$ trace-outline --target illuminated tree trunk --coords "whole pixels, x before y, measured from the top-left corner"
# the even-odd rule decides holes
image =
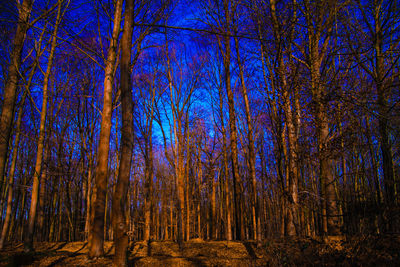
[[[87,184],[86,203],[86,209],[85,222],[85,226],[86,240],[87,240],[90,234],[90,216],[92,207],[91,203],[93,203],[91,201],[93,193],[92,186],[92,174],[93,162],[93,158],[92,155],[89,159],[88,165]],[[90,146],[90,152],[91,150],[91,144]]]
[[[202,178],[203,174],[202,170],[201,157],[201,148],[200,150],[201,144],[201,137],[199,137],[197,145],[198,149],[197,158],[197,232],[198,238],[202,238],[201,219],[201,196]]]
[[[114,266],[127,266],[127,259],[128,237],[129,225],[126,224],[127,195],[131,170],[133,143],[133,106],[130,64],[131,62],[131,52],[133,28],[134,10],[134,0],[126,0],[125,13],[124,30],[121,42],[121,91],[121,107],[122,117],[121,140],[121,155],[118,178],[115,190],[113,195],[112,218],[114,233],[115,254],[113,262]]]
[[[48,178],[48,169],[50,148],[49,145],[49,141],[44,140],[45,144],[43,156],[44,163],[42,169],[40,180],[39,200],[38,205],[39,205],[37,213],[37,241],[44,241],[48,240],[47,230],[45,227],[46,216],[45,215],[45,206],[46,186],[46,182]],[[50,103],[49,111],[50,117],[48,120],[48,125],[53,125],[52,115],[53,113],[53,107],[54,107],[53,103]],[[45,137],[48,136],[47,139],[49,139],[51,134],[51,128],[48,127],[45,132]]]
[[[108,171],[108,157],[110,140],[110,136],[112,123],[111,119],[112,115],[112,92],[114,77],[114,70],[116,62],[117,52],[117,45],[122,14],[122,4],[123,0],[118,0],[115,5],[114,22],[111,42],[109,47],[105,71],[104,88],[104,98],[102,114],[102,118],[99,143],[95,181],[95,195],[92,200],[91,217],[91,229],[89,233],[88,243],[89,253],[89,258],[100,257],[104,255],[104,250],[103,246],[104,240],[104,217],[105,213],[107,189]]]
[[[8,67],[8,74],[3,93],[3,103],[0,116],[0,193],[4,183],[4,175],[6,166],[8,149],[14,114],[15,105],[17,94],[17,86],[19,78],[21,61],[21,56],[24,44],[26,33],[29,27],[29,19],[32,8],[33,0],[24,0],[20,6],[17,30],[13,42],[13,46],[10,58],[10,64]]]
[[[184,200],[185,202],[184,193],[184,165],[182,144],[183,140],[181,132],[182,127],[180,118],[178,118],[178,124],[175,129],[175,133],[177,133],[175,143],[177,161],[176,186],[178,201],[177,227],[177,239],[180,246],[181,247],[184,236],[184,229],[185,231],[184,224]]]
[[[244,76],[244,67],[241,61],[240,53],[239,48],[239,42],[237,37],[235,37],[235,42],[236,54],[238,62],[241,85],[243,92],[243,96],[245,104],[245,109],[247,129],[248,149],[248,161],[249,171],[251,186],[251,202],[252,224],[252,234],[254,239],[260,241],[257,235],[259,225],[257,224],[258,218],[258,204],[257,193],[256,166],[256,157],[254,139],[253,125],[252,122],[250,106],[248,96],[247,89]]]
[[[16,130],[15,143],[13,152],[12,157],[12,161],[9,173],[8,190],[7,203],[6,216],[4,220],[0,240],[0,250],[3,249],[4,244],[6,240],[8,234],[8,230],[10,223],[12,210],[13,194],[14,180],[15,170],[20,140],[20,131],[24,105],[27,93],[27,90],[25,90],[21,102],[21,107],[18,114],[18,118],[16,124]],[[30,82],[33,76],[33,73],[31,71],[31,75],[29,80]]]
[[[226,213],[226,230],[225,237],[228,241],[232,240],[231,215],[230,203],[229,174],[228,164],[227,141],[226,132],[223,113],[223,95],[222,88],[219,88],[219,109],[221,124],[222,142],[223,164],[225,180],[224,181],[224,198]]]
[[[16,124],[15,146],[13,151],[11,167],[10,166],[9,179],[6,216],[4,221],[1,235],[0,240],[0,249],[2,249],[8,233],[8,229],[10,221],[12,204],[13,196],[13,188],[16,163],[18,152],[19,143],[20,137],[20,127],[22,119],[24,105],[28,90],[30,89],[35,72],[37,68],[37,63],[35,62],[30,73],[28,81],[25,87],[25,90],[22,97],[20,105],[21,105],[21,109],[19,112]],[[44,27],[38,42],[39,45],[38,52],[39,50],[38,57],[42,55],[45,49],[41,49],[41,46],[46,27]]]
[[[153,183],[152,179],[153,173],[153,166],[149,166],[153,164],[153,162],[150,163],[148,159],[147,158],[146,162],[145,173],[145,185],[144,187],[145,191],[144,210],[145,208],[144,215],[145,220],[144,224],[144,228],[143,239],[147,241],[150,240],[151,236],[152,223],[151,220],[152,199],[153,193]]]
[[[48,92],[49,80],[53,63],[55,51],[57,44],[57,34],[59,25],[61,21],[62,16],[61,7],[61,0],[59,0],[58,4],[56,21],[52,35],[51,49],[49,55],[46,72],[45,73],[43,83],[43,89],[42,108],[41,110],[39,135],[38,139],[36,161],[35,166],[35,170],[33,176],[33,181],[31,197],[31,202],[29,212],[27,234],[26,232],[24,243],[24,249],[26,252],[33,251],[33,239],[34,231],[36,220],[37,206],[39,194],[39,178],[41,174],[43,156],[45,133],[45,129],[47,109]]]
[[[228,102],[229,112],[230,140],[232,168],[232,170],[234,197],[236,236],[236,240],[243,240],[244,238],[243,218],[241,212],[241,199],[240,180],[238,162],[237,128],[236,123],[236,115],[234,101],[234,95],[231,86],[231,73],[230,69],[231,59],[230,30],[231,18],[232,14],[231,7],[231,2],[228,0],[224,0],[223,2],[225,25],[224,24],[226,34],[223,38],[223,48],[220,43],[220,49],[223,57],[224,73],[225,71],[224,80]]]
[[[187,123],[185,128],[186,146],[186,153],[187,157],[185,167],[184,173],[185,181],[185,233],[185,241],[188,241],[190,238],[190,208],[189,187],[189,170],[191,162],[190,137],[190,135],[187,127],[188,123]],[[186,122],[190,121],[189,120],[188,116],[189,114],[187,112],[186,117]]]

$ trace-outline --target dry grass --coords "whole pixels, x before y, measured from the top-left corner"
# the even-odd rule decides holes
[[[308,238],[286,239],[277,239],[266,241],[258,247],[252,242],[204,241],[200,239],[196,239],[183,243],[181,250],[176,242],[169,241],[155,241],[150,243],[144,242],[132,242],[130,246],[129,261],[129,266],[238,266],[242,267],[249,266],[400,266],[400,237],[395,235],[379,236],[357,237],[346,240],[342,238],[319,240]],[[105,243],[106,257],[92,261],[87,259],[87,244],[83,242],[59,243],[44,242],[35,244],[35,254],[24,254],[22,244],[13,245],[0,252],[0,266],[111,266],[114,249],[111,241]]]

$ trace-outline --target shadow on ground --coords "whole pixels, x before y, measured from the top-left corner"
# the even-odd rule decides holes
[[[196,239],[183,243],[180,248],[177,243],[170,241],[132,242],[129,247],[129,256],[128,260],[129,266],[237,266],[241,267],[250,266],[400,266],[400,235],[387,235],[385,236],[369,236],[332,240],[320,240],[308,238],[275,239],[267,240],[258,245],[252,241],[239,242],[229,241],[205,241]],[[34,243],[35,253],[24,253],[22,243],[7,247],[0,252],[0,266],[111,266],[114,249],[112,242],[105,242],[106,257],[94,260],[88,260],[87,255],[88,250],[87,243],[81,242],[46,243]]]

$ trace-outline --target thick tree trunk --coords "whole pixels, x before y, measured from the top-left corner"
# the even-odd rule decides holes
[[[329,153],[327,146],[327,142],[329,135],[329,127],[326,112],[319,112],[318,121],[320,125],[318,127],[318,133],[320,160],[320,177],[322,184],[324,188],[325,207],[322,208],[326,210],[326,226],[323,228],[328,227],[323,231],[327,230],[328,235],[340,235],[339,222],[338,211],[336,202],[335,185],[334,187],[335,180],[332,169],[330,160]],[[320,107],[321,109],[324,107]]]
[[[114,22],[111,42],[109,47],[105,72],[104,87],[104,98],[102,114],[102,118],[99,142],[95,182],[95,194],[91,209],[91,229],[89,233],[88,244],[89,251],[88,258],[102,257],[104,254],[103,242],[104,244],[104,219],[106,203],[108,172],[108,158],[112,120],[111,122],[112,112],[112,92],[114,77],[114,70],[116,62],[117,46],[118,39],[122,14],[122,4],[123,0],[118,0],[116,3],[114,17]]]
[[[373,79],[376,85],[378,110],[379,114],[378,120],[380,140],[380,145],[382,157],[382,165],[385,189],[385,194],[387,205],[391,208],[395,202],[395,185],[393,163],[393,157],[390,142],[388,126],[389,126],[389,112],[390,108],[388,102],[389,88],[384,84],[385,78],[385,58],[383,52],[383,40],[384,36],[381,16],[382,4],[382,0],[378,0],[374,2],[374,9],[373,13],[374,17],[374,34],[373,38],[374,42],[375,58],[374,74],[377,76]],[[394,226],[389,223],[389,229]],[[389,222],[393,220],[393,218],[389,218]],[[392,211],[390,216],[393,216]]]
[[[19,78],[21,60],[21,56],[25,39],[26,33],[29,27],[28,23],[32,8],[33,0],[23,0],[21,7],[20,6],[17,30],[13,42],[13,46],[10,58],[11,62],[8,68],[8,74],[3,94],[3,103],[0,118],[0,193],[4,183],[4,175],[6,166],[8,149],[14,114],[15,105],[17,94],[17,86]]]
[[[121,107],[122,117],[121,140],[121,155],[118,178],[113,197],[112,216],[112,221],[114,232],[115,255],[112,263],[116,266],[127,266],[127,259],[128,237],[129,225],[126,224],[127,195],[129,184],[131,169],[133,142],[133,107],[130,64],[131,62],[131,50],[133,29],[134,11],[134,0],[127,0],[125,6],[125,13],[124,30],[121,42],[121,91]]]
[[[325,17],[325,19],[316,21],[316,14],[306,13],[307,32],[308,31],[309,69],[311,78],[311,85],[312,97],[315,104],[315,110],[316,130],[318,141],[318,151],[319,157],[322,207],[323,223],[323,228],[324,234],[333,235],[340,235],[335,189],[334,185],[335,181],[333,171],[330,165],[331,161],[329,147],[329,124],[327,110],[326,88],[324,88],[324,81],[321,75],[321,67],[327,53],[327,46],[331,36],[336,9],[336,4],[333,0],[332,2],[316,2],[316,6],[314,6],[319,13],[319,17]],[[309,10],[310,6],[305,7]],[[311,3],[306,3],[308,6]],[[316,27],[314,24],[318,24]]]

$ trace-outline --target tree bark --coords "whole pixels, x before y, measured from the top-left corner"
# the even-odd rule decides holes
[[[114,232],[115,255],[112,263],[116,266],[127,266],[127,260],[128,236],[129,226],[126,222],[127,196],[131,170],[133,143],[133,106],[130,64],[131,62],[131,51],[134,16],[134,0],[127,0],[125,6],[125,18],[123,35],[121,41],[121,107],[122,117],[121,140],[121,157],[118,178],[113,196],[112,217],[112,221]]]
[[[52,35],[52,39],[51,48],[48,60],[47,67],[44,77],[43,84],[43,93],[41,114],[40,121],[39,137],[38,138],[37,151],[35,167],[33,178],[31,201],[28,220],[28,227],[24,242],[24,250],[27,252],[33,251],[33,239],[34,231],[36,220],[37,206],[39,194],[39,178],[41,174],[43,156],[45,133],[45,128],[47,111],[48,91],[49,82],[55,51],[57,44],[57,34],[59,25],[61,21],[62,15],[62,1],[60,0],[58,2],[57,15]]]
[[[118,37],[120,32],[120,28],[122,13],[122,6],[123,0],[118,0],[115,7],[113,31],[112,33],[112,37],[108,51],[105,73],[104,86],[104,98],[102,114],[102,118],[99,143],[98,148],[98,152],[95,182],[95,192],[94,201],[92,201],[91,216],[91,229],[89,233],[88,244],[89,251],[88,258],[102,257],[104,254],[103,242],[104,244],[104,219],[106,202],[108,173],[108,158],[112,120],[111,122],[112,112],[112,92],[114,77],[114,70],[116,62]]]
[[[323,227],[324,234],[333,235],[340,235],[335,190],[334,186],[335,180],[331,164],[330,153],[328,145],[329,143],[329,124],[327,110],[326,88],[324,88],[324,82],[321,71],[322,63],[326,56],[329,42],[333,28],[333,22],[335,17],[336,7],[336,1],[332,1],[324,3],[318,1],[314,7],[319,12],[318,16],[310,13],[312,9],[309,2],[306,7],[309,11],[305,14],[308,34],[309,66],[311,81],[312,98],[315,104],[315,111],[316,129],[318,144],[318,150],[320,170],[320,177],[322,196]],[[320,19],[317,21],[316,17],[325,17],[325,20]],[[318,23],[317,28],[313,25]]]
[[[16,124],[16,132],[14,148],[12,156],[12,161],[10,169],[8,185],[7,207],[6,212],[6,216],[4,221],[0,239],[0,250],[3,249],[6,239],[8,235],[8,231],[10,223],[12,210],[13,195],[14,179],[15,172],[19,146],[20,140],[20,132],[21,124],[25,101],[27,93],[27,90],[25,90],[21,102],[21,106],[18,114],[18,118]],[[33,76],[33,72],[29,80],[30,81]]]
[[[276,0],[270,0],[270,5],[272,20],[275,42],[278,51],[277,54],[277,62],[278,66],[276,71],[282,92],[283,102],[283,107],[285,115],[285,120],[287,128],[287,134],[289,147],[288,164],[288,172],[289,180],[288,197],[287,201],[289,205],[287,218],[288,220],[288,226],[287,233],[290,237],[296,235],[296,219],[298,215],[297,204],[298,206],[298,188],[297,154],[296,147],[297,139],[295,127],[292,113],[292,109],[290,99],[289,89],[286,76],[286,68],[283,56],[283,48],[280,46],[283,41],[281,35],[281,29],[276,13]]]
[[[388,126],[389,126],[389,112],[390,108],[388,102],[389,89],[384,85],[385,79],[385,58],[383,53],[384,37],[381,14],[382,10],[382,0],[374,0],[374,8],[373,12],[374,20],[373,44],[375,52],[374,59],[374,73],[376,77],[373,79],[376,85],[378,110],[379,114],[378,124],[380,139],[382,159],[382,165],[387,205],[391,207],[395,204],[395,187],[393,163],[393,157],[390,142]],[[389,222],[389,229],[393,226]],[[391,217],[389,221],[394,220]],[[390,216],[393,216],[392,211]]]
[[[239,69],[239,74],[242,88],[243,92],[243,96],[245,104],[245,109],[247,129],[248,149],[248,159],[249,173],[251,185],[251,201],[252,223],[252,233],[254,240],[260,241],[257,235],[258,227],[259,227],[257,223],[258,219],[258,205],[257,190],[256,167],[256,157],[254,139],[253,123],[252,122],[250,106],[248,96],[247,89],[244,76],[244,67],[241,60],[239,46],[239,42],[237,37],[235,37],[235,43],[236,53]]]
[[[3,94],[3,104],[0,117],[0,193],[4,183],[4,175],[6,166],[8,149],[12,127],[15,105],[17,94],[17,86],[20,73],[21,57],[25,39],[26,33],[29,27],[29,19],[32,8],[33,0],[24,0],[20,8],[19,13],[17,30],[14,38],[12,51],[10,58],[11,62],[8,68],[8,74]]]
[[[231,16],[231,4],[229,0],[224,0],[223,3],[225,19],[225,28],[226,34],[223,39],[224,48],[220,47],[223,58],[223,62],[225,75],[224,76],[224,80],[228,102],[229,114],[230,142],[231,151],[232,171],[234,195],[235,216],[236,236],[235,236],[237,240],[243,240],[244,238],[243,218],[241,212],[241,199],[240,180],[238,162],[238,154],[236,116],[234,100],[234,95],[231,86],[231,73],[230,69],[231,59],[230,30]]]

